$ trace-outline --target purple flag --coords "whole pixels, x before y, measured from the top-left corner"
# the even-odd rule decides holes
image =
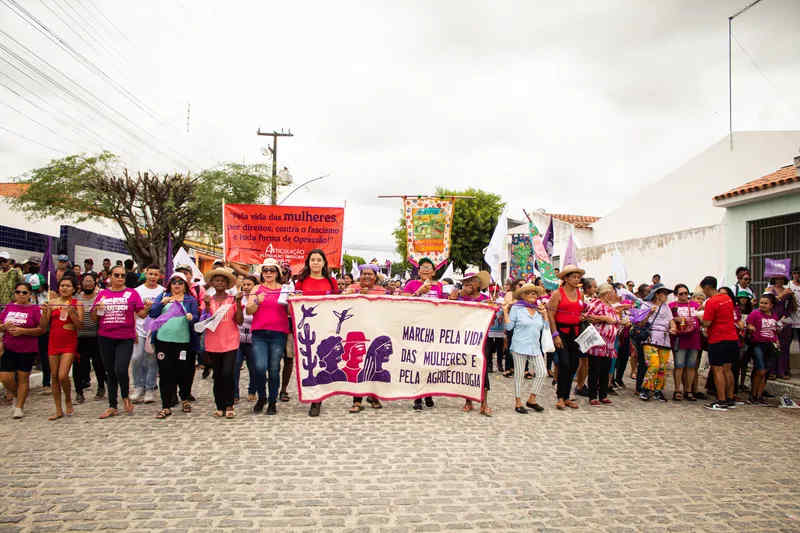
[[[48,284],[49,290],[54,290],[50,284],[56,282],[56,271],[52,256],[52,237],[48,236],[46,238],[46,245],[39,272],[45,279],[47,284]]]
[[[765,258],[765,263],[764,276],[766,280],[775,277],[784,277],[788,280],[790,279],[791,263],[791,258],[781,259],[775,259]]]
[[[171,234],[168,235],[167,252],[165,266],[165,281],[164,285],[168,285],[168,281],[173,273],[173,250]]]
[[[563,268],[567,265],[573,265],[577,266],[576,247],[571,233],[565,251],[564,256],[561,262]]]
[[[161,315],[155,319],[148,316],[145,320],[143,326],[144,331],[148,332],[152,332],[156,331],[168,321],[172,318],[184,316],[186,312],[181,304],[175,304],[177,305],[172,305]]]
[[[553,253],[554,239],[554,231],[553,218],[551,217],[548,227],[544,235],[543,240],[543,244],[548,256],[552,257]]]

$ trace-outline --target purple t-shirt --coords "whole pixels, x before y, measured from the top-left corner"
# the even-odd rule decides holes
[[[775,314],[770,315],[766,315],[757,309],[749,314],[746,322],[748,326],[751,325],[756,329],[752,332],[752,341],[758,343],[777,342],[778,319]]]
[[[39,305],[22,305],[10,302],[0,314],[0,322],[10,325],[15,325],[24,328],[34,328],[39,326],[41,318],[41,311]],[[19,353],[38,353],[38,337],[29,335],[12,336],[10,333],[6,332],[3,337],[3,343],[8,350]]]
[[[132,339],[136,337],[135,318],[135,313],[145,308],[141,298],[135,290],[130,288],[126,288],[120,291],[113,291],[109,289],[102,289],[95,300],[94,306],[102,300],[105,307],[104,314],[98,316],[98,335],[115,339]]]

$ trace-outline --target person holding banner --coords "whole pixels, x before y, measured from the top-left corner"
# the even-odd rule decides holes
[[[547,374],[545,366],[545,359],[542,344],[545,335],[550,335],[550,329],[548,325],[547,312],[544,304],[537,303],[537,299],[543,297],[546,293],[545,288],[528,283],[515,290],[513,295],[515,303],[504,302],[504,321],[506,331],[513,332],[510,350],[513,356],[515,384],[515,411],[520,414],[527,414],[528,410],[521,403],[521,391],[524,380],[524,370],[527,361],[535,372],[535,378],[531,381],[528,400],[525,405],[537,412],[541,412],[545,409],[537,403],[537,397],[545,383]]]
[[[563,283],[560,288],[552,293],[547,306],[549,320],[555,347],[558,353],[557,402],[556,406],[560,411],[567,407],[578,409],[578,404],[570,399],[571,383],[578,366],[580,350],[575,340],[580,333],[579,329],[584,303],[579,287],[585,271],[574,265],[567,265],[557,274]]]
[[[128,372],[133,349],[133,342],[136,336],[135,316],[145,317],[151,308],[151,303],[144,304],[136,291],[125,286],[126,270],[121,264],[111,268],[109,287],[99,292],[91,312],[91,318],[98,321],[98,343],[106,372],[109,407],[100,415],[101,419],[117,416],[117,392],[118,386],[127,414],[133,414],[133,405],[129,397],[129,376]]]
[[[309,251],[305,259],[304,266],[295,285],[295,291],[301,294],[312,296],[318,295],[339,294],[340,292],[337,282],[330,275],[326,255],[322,249],[314,249]],[[314,417],[319,416],[321,409],[321,402],[312,402],[309,411],[309,416]]]
[[[240,340],[239,327],[243,321],[243,313],[241,305],[242,295],[240,290],[234,297],[225,292],[235,285],[236,279],[230,268],[218,267],[205,274],[206,281],[214,290],[214,294],[206,297],[206,308],[211,317],[211,322],[205,326],[205,349],[213,371],[213,390],[216,407],[215,416],[220,417],[224,416],[229,419],[235,418],[234,401],[234,368]],[[201,323],[195,329],[200,329]]]
[[[261,283],[255,291],[246,308],[247,312],[253,315],[252,330],[253,370],[255,378],[255,386],[258,398],[253,410],[256,414],[262,411],[266,402],[268,416],[277,414],[276,406],[280,381],[280,363],[285,353],[286,340],[289,332],[289,321],[286,300],[286,295],[282,294],[282,287],[281,283],[282,269],[279,263],[273,258],[265,258],[261,266]],[[267,398],[267,380],[269,383],[269,395]]]
[[[489,300],[489,297],[480,291],[487,289],[491,282],[491,278],[489,272],[472,269],[464,273],[464,278],[462,281],[462,289],[452,291],[448,299],[461,301],[482,302]],[[486,352],[486,349],[490,344],[487,339],[484,345],[485,364],[484,367],[484,390],[483,399],[481,403],[480,414],[490,417],[493,411],[488,407],[488,392],[490,389],[490,384],[488,374],[488,360],[489,356]],[[466,399],[463,409],[465,413],[473,410],[473,405],[471,399]]]
[[[361,294],[384,295],[388,292],[384,287],[377,284],[379,268],[374,264],[365,264],[359,266],[360,275],[357,283],[353,283],[345,290],[345,294]],[[355,397],[354,395],[352,408],[348,412],[354,414],[363,411],[362,403],[363,397]],[[367,401],[373,409],[382,409],[380,401],[376,398],[369,396]]]
[[[198,301],[189,293],[189,283],[183,272],[175,271],[169,279],[166,291],[157,296],[150,310],[150,317],[154,322],[149,329],[150,335],[154,332],[156,358],[159,369],[159,391],[163,408],[156,415],[156,419],[165,419],[172,414],[173,397],[179,389],[183,413],[190,413],[192,408],[189,398],[190,391],[189,384],[193,374],[194,363],[189,356],[192,342],[196,336],[193,325],[199,317]]]
[[[441,283],[433,280],[435,272],[435,266],[432,260],[426,256],[418,260],[418,279],[408,281],[403,289],[403,293],[411,296],[437,299],[441,299],[445,297]],[[426,407],[432,408],[435,406],[434,399],[430,396],[426,396],[424,399]],[[422,410],[422,399],[416,398],[413,406],[414,410]]]

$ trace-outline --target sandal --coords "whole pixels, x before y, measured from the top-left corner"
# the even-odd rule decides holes
[[[99,419],[104,419],[112,417],[117,416],[118,412],[119,411],[115,408],[107,408],[99,417]]]
[[[577,403],[572,400],[567,400],[564,402],[566,406],[571,408],[574,409],[578,409],[579,407]]]
[[[465,403],[465,404],[462,410],[465,412],[469,412],[473,410],[473,405],[470,403]]]
[[[48,416],[48,421],[54,421],[64,417],[63,413],[59,414],[56,414],[49,417]]]
[[[356,414],[359,413],[364,410],[364,406],[354,404],[349,410],[348,413],[352,414]]]
[[[672,400],[675,401],[682,401],[683,397],[681,392],[675,391],[674,393],[673,391]]]
[[[184,400],[182,403],[182,411],[185,413],[189,413],[193,410],[191,404],[188,400]]]
[[[229,408],[226,410],[225,417],[225,418],[230,419],[232,419],[236,417],[236,414],[233,408]]]
[[[217,411],[214,411],[213,416],[220,418],[224,417],[225,416],[223,411],[219,410],[215,410]]]
[[[248,394],[248,401],[252,402],[255,401],[256,401],[256,394]]]
[[[281,392],[279,395],[279,400],[282,402],[289,402],[290,400],[289,394],[285,392]]]
[[[170,409],[161,409],[157,414],[155,418],[158,419],[164,419],[170,416],[171,416],[172,413]]]
[[[687,393],[686,396],[686,400],[692,402],[698,401],[692,393]]]
[[[480,409],[480,414],[487,417],[491,417],[492,415],[492,411],[488,406]]]
[[[561,398],[556,404],[556,408],[559,410],[561,410],[565,409],[566,406],[564,401]]]
[[[373,409],[381,409],[382,405],[378,399],[370,397],[367,397],[366,401],[368,402]]]

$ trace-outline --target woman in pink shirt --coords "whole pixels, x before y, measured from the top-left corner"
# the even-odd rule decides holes
[[[750,334],[750,343],[753,349],[753,358],[754,368],[750,402],[759,404],[768,405],[763,396],[766,380],[767,368],[776,358],[778,351],[776,347],[779,341],[778,334],[779,321],[773,310],[778,299],[771,293],[765,293],[759,299],[758,308],[749,314],[746,321],[747,329]]]
[[[267,403],[267,415],[275,415],[280,381],[280,363],[284,355],[289,326],[287,304],[280,299],[282,288],[281,282],[282,268],[274,258],[266,258],[261,265],[261,283],[255,291],[255,297],[250,299],[246,308],[248,313],[253,315],[252,328],[252,348],[256,390],[258,398],[253,410],[257,413],[262,411],[265,403]],[[269,374],[269,398],[266,394],[267,370]]]
[[[209,328],[205,330],[205,348],[213,373],[214,384],[213,389],[216,407],[215,416],[220,417],[232,418],[236,416],[234,409],[234,369],[240,341],[239,326],[243,321],[243,312],[241,304],[242,292],[238,291],[235,297],[226,293],[237,281],[230,269],[221,267],[212,270],[206,274],[206,282],[215,289],[214,296],[206,296],[205,300],[207,312],[213,316],[224,313],[221,319],[213,331]],[[222,309],[227,306],[227,310]]]

